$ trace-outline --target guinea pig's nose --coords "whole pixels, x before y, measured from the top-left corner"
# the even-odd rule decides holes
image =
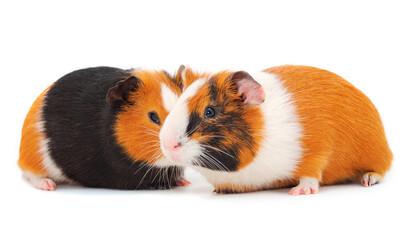
[[[166,139],[168,140],[164,142],[164,148],[169,151],[174,151],[180,148],[181,147],[181,143],[175,138],[171,138],[173,139]]]

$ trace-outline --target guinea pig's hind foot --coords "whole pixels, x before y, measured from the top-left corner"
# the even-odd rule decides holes
[[[369,187],[381,181],[382,178],[381,175],[375,172],[368,172],[362,175],[361,182],[363,186],[368,187]]]
[[[292,188],[289,192],[290,195],[295,195],[293,196],[299,195],[303,195],[316,194],[318,191],[319,187],[319,183],[317,179],[316,178],[304,177],[299,179],[299,184],[295,187]]]
[[[54,191],[56,187],[56,185],[55,183],[52,179],[48,178],[25,171],[23,174],[23,175],[25,178],[33,187],[47,191]]]

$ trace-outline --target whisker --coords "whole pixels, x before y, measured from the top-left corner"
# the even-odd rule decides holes
[[[141,154],[139,154],[137,158],[134,158],[134,155],[133,158],[137,160],[141,159],[141,157],[152,152],[156,150],[158,151],[161,150],[157,148],[159,147],[153,145],[145,149],[144,150]],[[145,151],[149,149],[150,149],[149,151]]]
[[[159,150],[158,150],[146,161],[149,162],[151,164],[155,163],[162,155],[162,152]]]
[[[153,133],[145,132],[138,131],[136,132],[132,132],[134,133],[138,133],[140,137],[141,136],[147,135],[151,137],[151,138],[154,137],[159,140],[159,136],[157,135],[151,134]],[[127,137],[122,137],[122,139],[133,139],[136,137],[134,136],[125,136]]]
[[[188,136],[192,134],[192,133],[196,131],[203,121],[203,119],[201,119],[201,120],[197,126],[193,129],[187,133]]]
[[[162,154],[161,153],[159,149],[154,149],[148,152],[145,152],[138,157],[140,157],[144,154],[146,154],[155,150],[157,150],[151,157],[151,158],[146,161],[138,161],[143,163],[142,164],[140,168],[138,168],[136,172],[133,173],[136,174],[143,168],[148,165],[151,169],[152,167],[152,159],[153,159],[153,162],[157,161]],[[133,161],[132,165],[130,166],[132,167],[136,161]],[[159,154],[157,157],[156,155],[159,153]],[[148,172],[150,169],[147,170],[147,171]],[[156,158],[157,159],[154,159],[152,158]],[[140,185],[139,183],[138,187]],[[138,159],[137,157],[136,159]]]
[[[156,177],[159,176],[159,175],[161,171],[161,168],[156,174],[152,180],[153,181],[155,181]],[[160,177],[158,180],[159,183],[160,179]]]
[[[143,168],[148,165],[148,163],[143,161],[140,161],[142,164],[140,168],[139,167],[135,173],[134,171],[134,175],[135,175]]]
[[[221,138],[232,139],[230,137],[219,135],[213,135],[211,136],[202,136],[198,137],[198,139],[203,138]]]
[[[170,173],[171,177],[171,183],[172,181],[172,180],[176,178],[176,168],[175,167],[171,167],[171,175]],[[171,185],[170,188],[172,187]]]
[[[160,142],[157,140],[153,140],[155,141],[146,141],[142,144],[153,143],[158,143],[156,144],[160,145]]]
[[[220,149],[213,147],[206,143],[202,142],[203,145],[204,143],[204,147],[207,147],[215,150],[225,154],[228,156],[229,156],[234,159],[236,158],[231,155]]]
[[[207,156],[202,156],[203,159],[206,160],[206,163],[209,164],[214,167],[218,170],[220,170],[220,167],[214,163],[214,161]],[[205,162],[203,161],[202,161],[203,163]]]
[[[203,153],[206,155],[202,155],[204,158],[205,159],[214,166],[218,169],[222,171],[229,171],[229,169],[223,164],[221,162],[211,155],[205,152]]]
[[[134,133],[136,132],[139,133],[137,132],[151,133],[155,135],[159,135],[159,133],[155,131],[148,128],[142,127],[143,128],[144,128],[143,130],[137,131],[134,131]],[[146,129],[147,130],[144,130],[145,129]]]
[[[168,167],[165,167],[167,168],[163,168],[165,169],[164,172],[166,178],[169,188],[171,188],[171,186],[168,173]]]
[[[142,156],[147,153],[145,150],[144,152],[136,156],[138,157],[135,157],[135,155],[132,155],[127,159],[133,162],[131,165],[131,167],[135,164],[133,163],[140,161],[138,160],[142,160]],[[150,147],[149,147],[144,150],[150,149],[151,149],[151,150],[149,151],[151,151],[155,150],[155,146],[154,146]],[[152,149],[151,148],[154,148]]]
[[[155,133],[153,134],[159,135],[159,132],[156,131],[150,128],[143,126],[138,126],[141,128],[148,130],[148,132]],[[160,128],[157,126],[156,126],[156,127]]]
[[[147,175],[155,166],[156,165],[151,165],[144,175],[143,176],[140,181],[136,188],[137,190],[138,188],[141,184]]]
[[[205,153],[206,155],[212,158],[215,162],[215,164],[219,164],[217,165],[221,166],[221,170],[224,170],[229,171],[229,169],[221,162],[213,156],[211,154],[207,153]]]
[[[150,128],[143,126],[138,126],[146,129],[147,129],[151,131],[156,132]],[[156,125],[153,125],[159,129],[160,127]]]
[[[217,170],[224,171],[224,169],[218,164],[216,164],[218,163],[209,158],[206,158],[209,164],[210,162]]]

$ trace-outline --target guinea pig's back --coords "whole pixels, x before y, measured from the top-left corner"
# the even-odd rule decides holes
[[[107,178],[111,169],[106,166],[109,164],[107,156],[103,154],[108,148],[110,154],[121,155],[120,150],[116,148],[111,133],[111,127],[115,119],[115,113],[105,101],[105,96],[109,88],[113,87],[117,82],[127,77],[127,73],[123,70],[115,68],[105,67],[99,67],[84,69],[72,72],[59,79],[48,91],[45,97],[42,112],[42,117],[44,121],[44,128],[45,134],[48,140],[48,149],[52,158],[59,168],[70,178],[84,185],[93,186],[94,184],[103,186],[108,184],[111,180]]]
[[[277,75],[281,80],[285,88],[289,91],[293,98],[293,103],[296,107],[296,111],[303,129],[302,146],[304,150],[303,156],[294,175],[298,177],[311,176],[322,180],[322,184],[328,184],[349,180],[359,176],[365,172],[376,172],[382,175],[388,170],[391,164],[392,155],[387,142],[384,130],[378,111],[372,103],[363,93],[341,77],[328,71],[312,67],[302,66],[285,65],[268,69],[264,71]],[[321,177],[316,175],[322,171]]]

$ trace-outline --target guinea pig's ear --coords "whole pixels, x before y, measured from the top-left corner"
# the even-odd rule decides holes
[[[195,75],[193,71],[189,66],[186,67],[184,66],[182,64],[179,70],[181,70],[181,77],[184,88],[185,90],[195,79]],[[181,67],[182,67],[184,68],[181,69]]]
[[[117,83],[117,85],[109,89],[107,93],[106,98],[107,103],[111,105],[112,106],[117,106],[121,104],[125,101],[127,100],[128,93],[138,87],[138,86],[141,82],[142,81],[138,78],[134,76],[130,76],[130,77]]]
[[[184,65],[180,65],[180,66],[176,74],[176,78],[177,80],[182,82],[183,81],[182,79],[182,75],[186,67]]]
[[[180,65],[180,66],[174,78],[178,86],[182,86],[182,87],[186,86],[184,84],[183,78],[182,80],[182,75],[185,69],[185,66],[184,65]]]
[[[262,86],[257,82],[256,82],[250,74],[244,71],[239,71],[232,74],[231,81],[235,83],[237,87],[238,95],[241,96],[243,103],[252,106],[257,106],[264,102],[265,98],[265,92]]]

